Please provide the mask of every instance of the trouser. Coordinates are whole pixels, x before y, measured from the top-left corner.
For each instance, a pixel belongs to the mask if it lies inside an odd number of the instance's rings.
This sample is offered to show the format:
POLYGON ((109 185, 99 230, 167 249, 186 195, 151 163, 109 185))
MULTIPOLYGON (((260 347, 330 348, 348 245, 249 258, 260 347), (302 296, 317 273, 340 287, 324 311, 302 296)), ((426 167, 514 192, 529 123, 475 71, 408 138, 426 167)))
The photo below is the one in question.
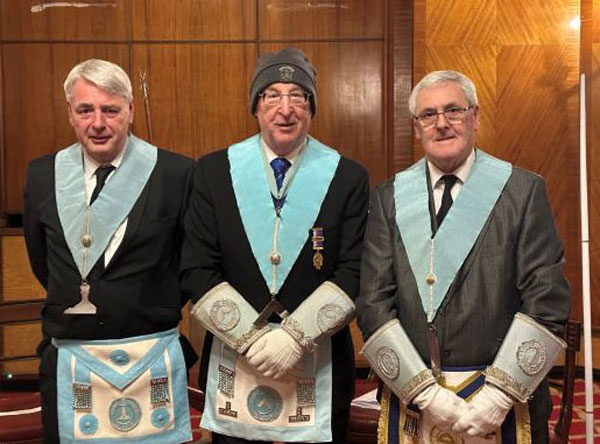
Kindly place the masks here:
POLYGON ((57 402, 57 390, 56 379, 57 359, 58 351, 50 342, 41 352, 41 359, 39 369, 39 381, 41 397, 43 436, 45 444, 59 444, 57 402))
MULTIPOLYGON (((332 429, 333 441, 326 442, 328 444, 348 444, 349 440, 349 422, 350 410, 349 409, 336 413, 332 413, 332 429)), ((270 444, 270 442, 262 441, 252 441, 240 438, 224 436, 217 433, 212 433, 212 444, 242 444, 246 443, 257 444, 270 444)), ((325 442, 320 444, 326 444, 325 442)))

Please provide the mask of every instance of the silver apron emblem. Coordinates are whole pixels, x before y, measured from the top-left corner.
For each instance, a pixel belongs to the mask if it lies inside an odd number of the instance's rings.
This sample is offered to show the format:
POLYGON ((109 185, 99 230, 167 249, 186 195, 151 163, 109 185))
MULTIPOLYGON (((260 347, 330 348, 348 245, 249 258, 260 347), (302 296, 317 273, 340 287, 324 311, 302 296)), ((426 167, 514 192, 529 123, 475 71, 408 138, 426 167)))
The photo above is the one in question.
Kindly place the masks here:
POLYGON ((141 417, 141 410, 139 405, 133 398, 121 398, 112 402, 109 409, 109 414, 111 425, 117 430, 124 432, 132 430, 139 424, 141 417))
POLYGON ((258 386, 249 393, 247 400, 247 407, 250 414, 253 418, 261 422, 271 422, 277 419, 281 414, 283 407, 283 400, 281 396, 274 388, 267 386, 258 386))

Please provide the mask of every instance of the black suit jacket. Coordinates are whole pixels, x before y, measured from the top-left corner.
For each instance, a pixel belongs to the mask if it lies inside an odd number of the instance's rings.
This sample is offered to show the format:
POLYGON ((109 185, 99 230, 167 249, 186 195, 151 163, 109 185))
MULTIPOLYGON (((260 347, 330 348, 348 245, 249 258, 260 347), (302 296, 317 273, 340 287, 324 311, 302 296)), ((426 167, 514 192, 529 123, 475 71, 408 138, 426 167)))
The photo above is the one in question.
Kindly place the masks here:
POLYGON ((91 287, 90 300, 98 307, 97 315, 65 315, 62 311, 80 301, 79 285, 81 278, 66 242, 58 216, 55 194, 54 155, 48 155, 32 161, 28 167, 24 198, 24 233, 33 272, 47 291, 47 298, 42 311, 42 329, 45 337, 80 339, 111 339, 147 334, 174 328, 181 318, 181 307, 187 302, 180 290, 178 275, 183 229, 183 219, 191 185, 192 160, 177 154, 159 149, 157 162, 141 194, 129 214, 125 235, 117 250, 103 271, 90 273, 88 277, 91 287))
MULTIPOLYGON (((527 314, 558 335, 562 335, 570 308, 570 289, 563 273, 564 253, 562 243, 558 236, 543 179, 533 173, 514 167, 511 175, 473 247, 450 287, 434 319, 439 338, 442 366, 486 366, 493 362, 516 312, 527 314)), ((395 217, 402 208, 395 208, 394 193, 394 177, 377 187, 373 194, 369 219, 365 236, 361 273, 361 293, 357 303, 357 318, 364 335, 368 337, 389 320, 398 318, 425 363, 429 363, 429 351, 427 343, 427 320, 395 217)), ((530 406, 532 430, 545 425, 551 409, 547 385, 543 382, 534 395, 530 406)))
MULTIPOLYGON (((206 156, 198 161, 194 175, 194 186, 185 223, 186 237, 183 248, 182 267, 182 286, 187 295, 195 303, 209 290, 220 282, 228 281, 259 313, 270 300, 270 292, 254 257, 241 220, 232 184, 227 151, 223 150, 206 156)), ((323 227, 325 242, 323 268, 317 271, 313 265, 313 252, 309 232, 305 233, 307 240, 277 296, 282 305, 291 313, 326 280, 334 282, 353 299, 358 295, 360 259, 362 248, 362 239, 366 222, 369 192, 367 174, 364 168, 352 161, 342 157, 313 226, 323 227)), ((334 384, 333 390, 334 408, 347 408, 353 393, 354 354, 349 329, 346 327, 332 337, 334 384)), ((212 338, 210 333, 204 347, 203 366, 200 377, 203 386, 212 338)))

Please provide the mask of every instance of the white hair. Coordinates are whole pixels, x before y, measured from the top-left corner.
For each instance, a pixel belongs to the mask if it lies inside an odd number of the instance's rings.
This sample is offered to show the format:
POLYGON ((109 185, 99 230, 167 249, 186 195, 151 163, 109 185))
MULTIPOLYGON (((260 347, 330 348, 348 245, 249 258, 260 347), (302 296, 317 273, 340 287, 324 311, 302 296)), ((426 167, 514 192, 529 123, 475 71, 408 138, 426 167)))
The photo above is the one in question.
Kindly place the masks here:
POLYGON ((133 98, 131 82, 126 72, 119 66, 113 63, 103 60, 97 59, 89 59, 75 66, 69 73, 64 83, 64 90, 67 101, 71 100, 73 87, 77 80, 82 79, 93 84, 110 95, 116 95, 124 98, 132 103, 133 98))
POLYGON ((454 82, 458 84, 464 92, 468 102, 469 106, 478 106, 478 100, 475 86, 471 79, 457 71, 446 70, 442 71, 433 71, 424 76, 412 90, 409 100, 409 110, 414 116, 416 112, 416 101, 418 93, 424 89, 436 85, 442 84, 448 82, 454 82))

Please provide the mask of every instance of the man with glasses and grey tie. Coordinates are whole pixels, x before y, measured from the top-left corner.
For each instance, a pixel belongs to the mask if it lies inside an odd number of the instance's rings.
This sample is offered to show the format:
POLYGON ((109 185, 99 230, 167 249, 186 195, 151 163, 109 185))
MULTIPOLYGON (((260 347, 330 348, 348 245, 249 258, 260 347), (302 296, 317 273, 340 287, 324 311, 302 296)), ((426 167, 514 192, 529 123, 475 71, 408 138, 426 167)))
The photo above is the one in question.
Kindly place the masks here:
POLYGON ((206 399, 201 425, 213 431, 213 444, 257 442, 348 442, 349 407, 354 387, 354 354, 348 325, 354 314, 354 300, 358 293, 360 260, 368 203, 368 178, 365 169, 307 134, 317 108, 316 70, 305 54, 297 49, 287 48, 278 52, 262 54, 257 60, 250 90, 250 110, 257 120, 261 133, 198 160, 194 178, 194 186, 185 222, 186 235, 182 260, 182 286, 194 303, 191 314, 210 332, 205 343, 200 374, 201 386, 205 387, 206 399))
POLYGON ((474 137, 480 123, 478 102, 474 83, 457 71, 438 71, 427 74, 414 88, 409 100, 415 131, 426 157, 377 187, 373 194, 365 237, 361 271, 361 289, 357 304, 357 318, 366 340, 363 353, 383 382, 379 436, 379 443, 420 442, 547 442, 551 400, 545 377, 564 344, 560 338, 570 310, 570 291, 563 273, 564 255, 542 178, 489 155, 474 146, 474 137))
POLYGON ((192 439, 187 398, 186 364, 182 350, 195 357, 188 343, 180 337, 177 328, 185 301, 178 283, 179 260, 183 234, 183 218, 191 186, 193 160, 158 148, 130 134, 134 113, 131 81, 123 69, 108 61, 91 59, 78 64, 70 71, 64 84, 69 120, 77 139, 76 143, 57 152, 32 161, 28 167, 24 206, 24 232, 32 270, 48 292, 42 315, 43 340, 39 346, 44 443, 98 442, 180 443, 192 439))

